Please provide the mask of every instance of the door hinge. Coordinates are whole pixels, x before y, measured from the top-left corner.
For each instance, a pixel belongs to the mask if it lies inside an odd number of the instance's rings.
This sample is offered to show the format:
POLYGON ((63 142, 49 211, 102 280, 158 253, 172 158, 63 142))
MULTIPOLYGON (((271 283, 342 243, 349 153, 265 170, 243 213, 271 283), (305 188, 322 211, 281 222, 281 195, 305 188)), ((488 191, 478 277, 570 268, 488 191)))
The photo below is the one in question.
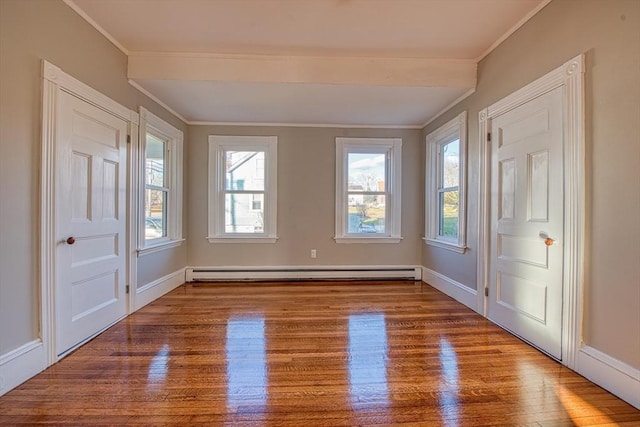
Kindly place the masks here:
POLYGON ((487 288, 489 287, 485 288, 484 293, 487 298, 489 295, 489 288, 487 288))
POLYGON ((131 135, 127 135, 127 143, 131 143, 131 135))
POLYGON ((487 138, 488 142, 491 142, 492 138, 491 137, 491 133, 489 133, 491 132, 487 133, 487 138))
POLYGON ((127 295, 128 294, 130 293, 130 285, 126 285, 125 290, 127 295))

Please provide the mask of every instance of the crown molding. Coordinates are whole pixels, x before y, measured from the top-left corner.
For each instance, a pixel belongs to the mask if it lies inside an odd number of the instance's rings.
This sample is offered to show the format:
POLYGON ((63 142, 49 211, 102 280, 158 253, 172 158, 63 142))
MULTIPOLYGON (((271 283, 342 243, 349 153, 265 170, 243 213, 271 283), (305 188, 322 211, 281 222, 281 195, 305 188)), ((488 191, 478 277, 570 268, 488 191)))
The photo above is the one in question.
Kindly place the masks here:
POLYGON ((62 0, 68 6, 88 23, 92 26, 122 52, 128 56, 130 52, 109 33, 87 14, 72 0, 62 0))
POLYGON ((553 0, 544 0, 522 18, 513 26, 506 32, 501 36, 486 50, 479 56, 475 60, 476 63, 478 63, 488 55, 521 27, 541 10, 549 4, 553 0))

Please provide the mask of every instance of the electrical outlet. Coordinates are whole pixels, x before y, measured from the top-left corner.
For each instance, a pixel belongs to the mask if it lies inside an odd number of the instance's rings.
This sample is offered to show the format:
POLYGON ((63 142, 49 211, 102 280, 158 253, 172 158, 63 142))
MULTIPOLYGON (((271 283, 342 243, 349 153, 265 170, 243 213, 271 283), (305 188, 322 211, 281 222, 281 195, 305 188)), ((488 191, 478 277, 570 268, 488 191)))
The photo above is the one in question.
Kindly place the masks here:
POLYGON ((311 249, 310 253, 310 257, 313 259, 317 258, 317 253, 316 249, 311 249))

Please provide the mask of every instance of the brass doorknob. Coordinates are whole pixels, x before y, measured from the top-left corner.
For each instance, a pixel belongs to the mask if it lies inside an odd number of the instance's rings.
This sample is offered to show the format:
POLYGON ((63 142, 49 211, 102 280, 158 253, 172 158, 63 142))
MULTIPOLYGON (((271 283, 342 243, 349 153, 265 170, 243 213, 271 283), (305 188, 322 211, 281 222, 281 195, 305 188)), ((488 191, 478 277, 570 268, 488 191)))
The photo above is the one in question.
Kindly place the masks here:
POLYGON ((554 239, 547 237, 544 242, 546 246, 550 246, 553 245, 554 241, 554 239))
POLYGON ((66 239, 66 243, 69 245, 73 245, 75 243, 75 239, 74 237, 70 237, 66 239))

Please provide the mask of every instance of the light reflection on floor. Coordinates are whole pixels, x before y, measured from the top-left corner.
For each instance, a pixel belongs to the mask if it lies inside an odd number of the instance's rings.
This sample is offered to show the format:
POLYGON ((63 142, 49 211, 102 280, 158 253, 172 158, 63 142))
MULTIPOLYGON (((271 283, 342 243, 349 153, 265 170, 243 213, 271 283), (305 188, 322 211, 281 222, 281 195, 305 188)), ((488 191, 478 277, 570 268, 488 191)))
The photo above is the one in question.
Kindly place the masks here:
POLYGON ((439 388, 439 402, 442 421, 444 426, 449 427, 459 426, 459 409, 460 405, 459 398, 459 379, 457 355, 454 348, 447 339, 442 337, 440 340, 440 352, 439 356, 442 373, 439 388))
POLYGON ((555 388, 555 394, 572 421, 578 423, 582 419, 589 417, 592 421, 596 421, 605 425, 614 425, 613 421, 603 412, 563 385, 557 385, 555 388))
POLYGON ((158 352, 154 356, 149 365, 147 379, 148 388, 152 388, 153 386, 162 385, 167 377, 169 357, 169 344, 164 344, 158 352))
POLYGON ((387 380, 387 364, 388 356, 387 333, 384 314, 379 313, 351 314, 348 320, 349 389, 352 405, 356 408, 361 408, 373 406, 378 407, 388 405, 389 394, 387 380))
POLYGON ((246 407, 253 406, 263 407, 266 403, 268 379, 267 374, 265 339, 265 322, 264 317, 236 317, 228 320, 226 332, 227 389, 227 408, 236 408, 241 405, 246 407))

